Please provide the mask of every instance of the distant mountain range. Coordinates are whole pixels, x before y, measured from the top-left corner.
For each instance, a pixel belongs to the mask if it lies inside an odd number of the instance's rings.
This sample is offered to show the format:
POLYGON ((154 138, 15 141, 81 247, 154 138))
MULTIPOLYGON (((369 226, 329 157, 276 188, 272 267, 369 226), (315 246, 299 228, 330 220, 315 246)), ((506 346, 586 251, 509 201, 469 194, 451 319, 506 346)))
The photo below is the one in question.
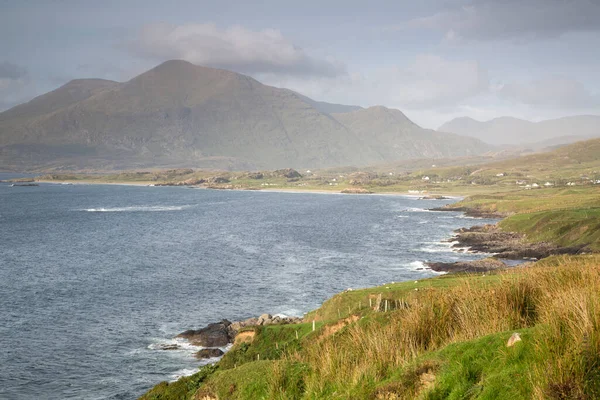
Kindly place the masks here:
POLYGON ((408 119, 402 112, 381 107, 364 108, 315 101, 290 90, 267 86, 249 77, 232 72, 197 66, 184 61, 166 62, 124 83, 95 79, 74 80, 59 88, 0 114, 0 168, 25 170, 35 168, 68 169, 121 169, 181 166, 203 168, 246 169, 294 167, 316 168, 349 165, 359 166, 422 157, 435 158, 478 155, 490 150, 490 146, 477 139, 423 129, 408 119))
POLYGON ((574 142, 587 139, 600 137, 600 116, 582 115, 542 121, 538 123, 510 117, 502 117, 483 122, 467 117, 456 118, 437 128, 442 132, 450 132, 462 135, 473 137, 494 145, 524 145, 536 149, 574 142))

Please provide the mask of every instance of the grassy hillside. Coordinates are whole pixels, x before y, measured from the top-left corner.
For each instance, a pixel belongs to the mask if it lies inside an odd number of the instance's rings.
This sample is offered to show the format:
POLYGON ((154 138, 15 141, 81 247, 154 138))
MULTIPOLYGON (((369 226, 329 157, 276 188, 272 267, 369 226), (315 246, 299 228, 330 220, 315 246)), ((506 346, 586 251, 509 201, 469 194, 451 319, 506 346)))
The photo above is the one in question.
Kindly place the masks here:
MULTIPOLYGON (((553 256, 520 268, 475 275, 448 275, 426 280, 397 283, 361 290, 349 290, 334 296, 317 309, 307 314, 302 325, 255 327, 245 334, 250 340, 236 345, 217 365, 174 383, 157 385, 142 399, 383 399, 594 399, 600 397, 600 254, 553 256), (506 343, 517 332, 521 340, 509 347, 506 343)), ((473 171, 471 167, 457 166, 438 169, 437 179, 448 178, 447 187, 470 188, 479 192, 449 208, 508 215, 500 224, 500 229, 525 233, 526 240, 550 242, 560 246, 580 246, 587 252, 600 252, 600 187, 582 178, 578 185, 526 190, 513 187, 503 181, 508 173, 528 175, 527 170, 572 177, 589 168, 600 156, 593 149, 600 140, 563 148, 551 153, 486 166, 473 171), (497 178, 493 183, 466 184, 467 179, 480 179, 482 175, 497 178), (514 168, 501 176, 495 176, 498 168, 514 168)), ((382 186, 384 176, 353 173, 347 175, 365 187, 382 186)), ((402 177, 411 185, 421 179, 421 172, 402 177)))
POLYGON ((294 326, 273 326, 257 328, 252 342, 236 345, 219 364, 175 383, 158 385, 142 399, 402 399, 492 398, 513 399, 583 399, 600 397, 600 297, 600 258, 596 256, 551 257, 530 268, 521 268, 484 276, 448 276, 416 282, 408 282, 339 294, 308 318, 319 315, 322 319, 313 333, 311 323, 294 326), (390 301, 387 310, 368 305, 379 298, 390 301), (514 332, 520 333, 522 339, 510 348, 505 345, 514 332), (336 310, 349 304, 351 317, 336 310), (295 329, 301 332, 296 340, 295 329), (262 353, 259 361, 257 349, 262 353))

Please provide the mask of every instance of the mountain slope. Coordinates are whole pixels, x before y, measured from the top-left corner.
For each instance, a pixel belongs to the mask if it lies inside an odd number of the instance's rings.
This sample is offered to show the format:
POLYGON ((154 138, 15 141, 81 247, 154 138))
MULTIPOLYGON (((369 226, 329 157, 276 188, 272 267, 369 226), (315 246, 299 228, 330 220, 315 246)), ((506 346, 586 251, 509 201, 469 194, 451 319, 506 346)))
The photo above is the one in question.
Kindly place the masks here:
POLYGON ((474 137, 491 144, 498 145, 530 145, 535 148, 542 148, 546 143, 562 144, 595 137, 600 137, 600 116, 584 115, 542 121, 536 123, 510 117, 503 117, 484 122, 477 121, 467 117, 456 118, 440 126, 439 131, 448 132, 474 137))
POLYGON ((369 137, 372 147, 386 160, 399 160, 415 158, 437 158, 457 156, 468 156, 482 154, 491 148, 477 139, 446 133, 442 133, 421 128, 406 117, 401 111, 380 106, 377 106, 341 114, 332 114, 332 116, 358 135, 362 137, 369 137))
POLYGON ((352 112, 349 120, 342 114, 331 115, 323 112, 324 108, 348 111, 354 107, 317 102, 289 90, 266 86, 249 77, 232 72, 196 66, 186 61, 167 61, 125 83, 89 80, 72 82, 57 90, 0 114, 0 166, 10 166, 21 169, 34 166, 64 169, 85 168, 127 168, 176 166, 245 169, 255 168, 308 167, 314 168, 345 165, 364 165, 396 160, 400 157, 463 155, 483 150, 485 146, 479 142, 450 135, 436 136, 433 132, 423 130, 404 117, 384 118, 376 132, 364 129, 381 116, 370 115, 362 122, 362 109, 352 112), (392 152, 382 150, 397 143, 408 150, 392 152), (447 140, 439 140, 442 136, 461 145, 448 146, 447 140), (409 147, 411 137, 418 141, 420 145, 409 147), (394 124, 410 126, 408 130, 396 128, 394 124), (345 121, 353 122, 354 128, 345 125, 345 121))

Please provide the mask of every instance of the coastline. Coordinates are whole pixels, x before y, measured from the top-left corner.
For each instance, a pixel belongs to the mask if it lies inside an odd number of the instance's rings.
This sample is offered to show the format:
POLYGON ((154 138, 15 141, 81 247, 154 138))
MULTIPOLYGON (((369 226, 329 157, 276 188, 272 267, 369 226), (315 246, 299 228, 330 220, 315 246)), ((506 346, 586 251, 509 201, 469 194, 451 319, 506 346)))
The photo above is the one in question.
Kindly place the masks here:
MULTIPOLYGON (((229 188, 209 187, 197 185, 183 185, 157 184, 153 181, 133 182, 126 181, 115 182, 88 180, 51 180, 34 178, 35 182, 62 185, 60 184, 79 185, 107 185, 130 186, 153 187, 177 187, 197 189, 212 190, 247 191, 274 193, 290 193, 301 194, 305 193, 320 194, 331 194, 357 196, 359 195, 376 196, 400 196, 409 198, 420 199, 424 201, 437 201, 442 199, 434 199, 424 198, 432 193, 428 193, 416 194, 407 192, 393 191, 362 193, 344 193, 340 190, 317 189, 289 188, 229 188)), ((467 194, 461 194, 445 192, 436 192, 435 195, 444 197, 445 200, 459 200, 465 197, 467 194)), ((440 210, 443 211, 458 211, 456 210, 440 210)))

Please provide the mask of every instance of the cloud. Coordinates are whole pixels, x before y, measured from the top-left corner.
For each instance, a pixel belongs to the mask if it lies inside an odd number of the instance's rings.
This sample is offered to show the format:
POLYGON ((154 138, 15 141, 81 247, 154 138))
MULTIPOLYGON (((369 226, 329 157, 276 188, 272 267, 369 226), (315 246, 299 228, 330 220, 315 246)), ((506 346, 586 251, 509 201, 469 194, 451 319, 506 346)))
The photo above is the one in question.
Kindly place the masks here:
POLYGON ((273 73, 294 76, 322 76, 333 77, 345 73, 345 66, 332 58, 319 58, 309 54, 303 49, 295 45, 287 39, 277 30, 269 29, 254 31, 238 26, 221 29, 212 23, 175 25, 162 23, 146 25, 140 30, 135 38, 128 43, 128 48, 136 55, 161 61, 172 59, 182 59, 201 65, 226 69, 249 74, 264 73, 273 73))
POLYGON ((0 65, 0 110, 9 108, 23 101, 24 98, 28 97, 26 92, 30 84, 30 78, 28 70, 24 67, 8 62, 2 62, 0 65))
POLYGON ((550 77, 525 83, 521 82, 504 84, 498 88, 497 92, 499 97, 518 103, 536 106, 543 106, 567 108, 583 108, 598 105, 598 97, 589 92, 583 84, 576 80, 564 77, 550 77))
POLYGON ((290 78, 283 78, 267 75, 258 78, 262 81, 278 87, 288 87, 315 99, 366 106, 377 105, 384 105, 407 109, 437 108, 441 107, 454 106, 464 100, 480 94, 489 92, 489 80, 487 71, 477 62, 472 60, 460 61, 450 60, 431 54, 417 55, 409 64, 376 69, 367 74, 353 73, 333 78, 299 79, 294 77, 290 78))
POLYGON ((17 80, 26 78, 28 75, 27 69, 21 66, 7 62, 2 62, 0 65, 0 80, 17 80))
POLYGON ((423 54, 417 56, 412 64, 407 67, 395 68, 389 75, 379 82, 383 89, 395 88, 390 94, 391 102, 409 108, 438 107, 455 104, 460 101, 477 95, 489 89, 489 79, 487 71, 481 67, 479 63, 471 60, 461 61, 448 60, 438 56, 429 54, 423 54))
POLYGON ((437 30, 442 32, 447 41, 470 40, 522 40, 541 38, 554 38, 570 32, 600 31, 600 2, 593 0, 472 0, 468 1, 453 2, 453 6, 441 12, 421 18, 414 19, 397 27, 398 30, 415 29, 437 30))

